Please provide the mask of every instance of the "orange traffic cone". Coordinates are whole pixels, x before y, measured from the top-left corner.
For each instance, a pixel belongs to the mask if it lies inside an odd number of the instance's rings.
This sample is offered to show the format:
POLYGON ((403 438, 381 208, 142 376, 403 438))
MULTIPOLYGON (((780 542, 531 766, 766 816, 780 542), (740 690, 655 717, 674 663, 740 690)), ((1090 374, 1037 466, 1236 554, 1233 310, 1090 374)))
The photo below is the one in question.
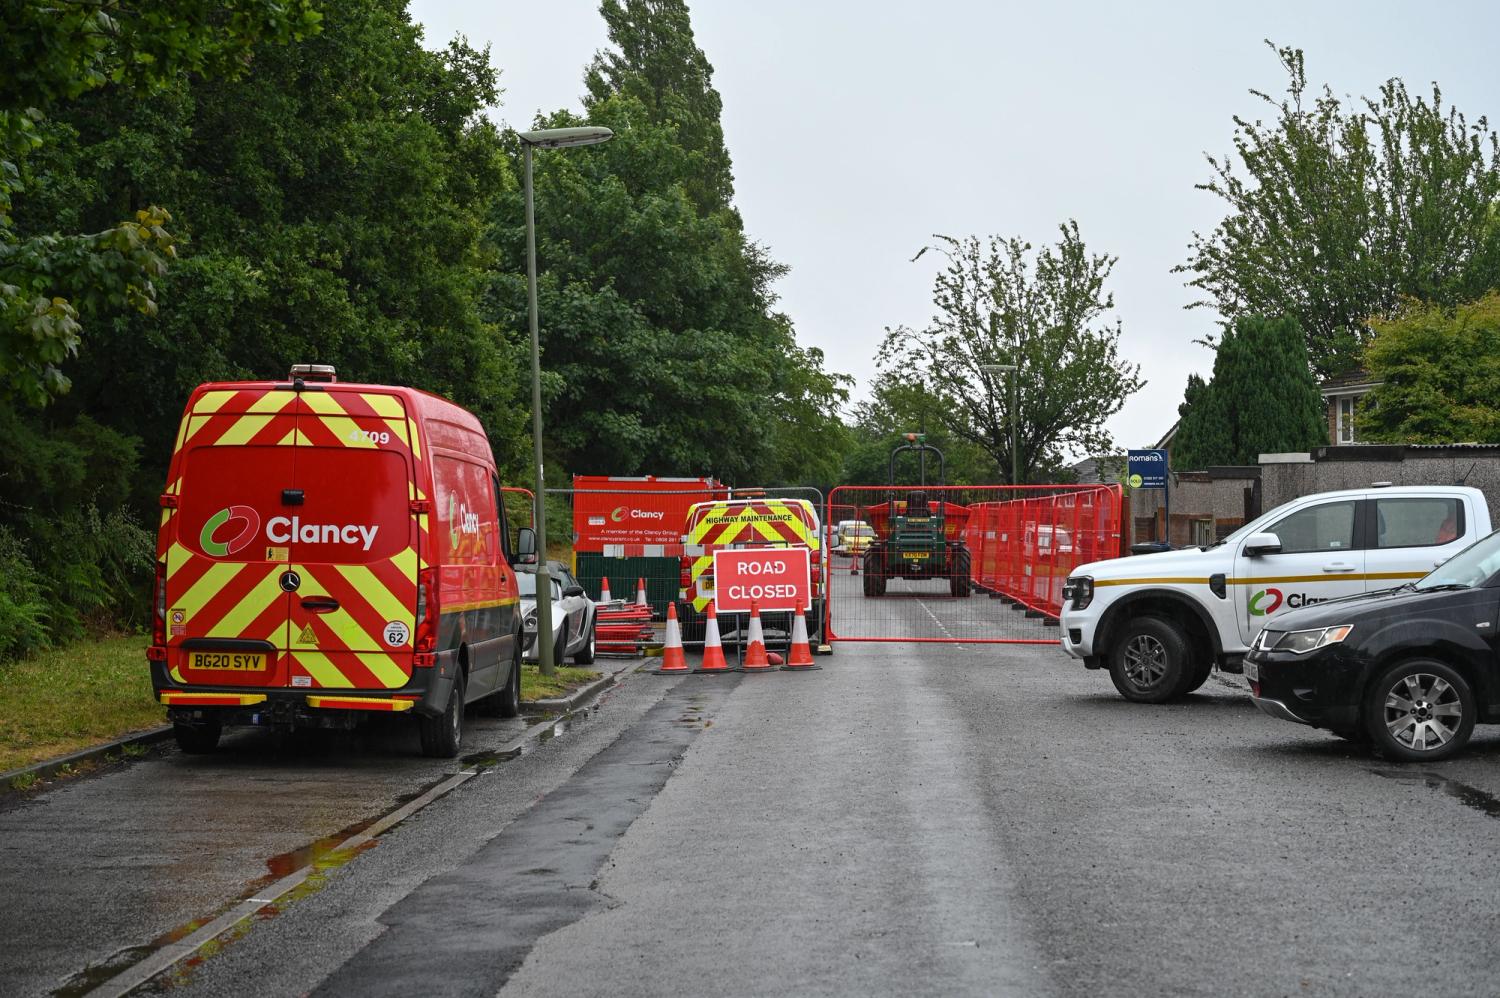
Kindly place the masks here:
POLYGON ((704 673, 726 673, 730 671, 724 655, 717 620, 715 603, 711 601, 706 608, 707 617, 705 631, 703 655, 701 664, 697 669, 693 670, 695 674, 704 673))
POLYGON ((606 576, 602 578, 600 602, 606 603, 612 602, 613 598, 611 594, 609 578, 606 576))
POLYGON ((821 668, 814 663, 808 637, 804 608, 799 604, 793 626, 792 641, 787 664, 781 667, 783 671, 800 671, 815 670, 821 668))
POLYGON ((748 638, 741 670, 748 673, 773 671, 774 667, 770 662, 765 644, 761 620, 757 601, 752 601, 748 629, 748 638))
POLYGON ((645 585, 643 578, 638 577, 638 588, 635 603, 643 606, 648 604, 645 585))
POLYGON ((675 601, 668 604, 665 639, 660 669, 654 670, 655 675, 687 673, 691 671, 686 661, 676 609, 675 601))

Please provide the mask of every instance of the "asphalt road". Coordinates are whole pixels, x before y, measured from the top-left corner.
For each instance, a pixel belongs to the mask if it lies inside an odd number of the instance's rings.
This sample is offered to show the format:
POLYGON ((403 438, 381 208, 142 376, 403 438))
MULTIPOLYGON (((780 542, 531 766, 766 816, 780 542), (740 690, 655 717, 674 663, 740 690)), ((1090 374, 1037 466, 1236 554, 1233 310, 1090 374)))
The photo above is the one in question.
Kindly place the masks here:
POLYGON ((847 639, 891 639, 914 638, 940 640, 1004 639, 1057 642, 1059 635, 1057 626, 1048 626, 1042 618, 974 589, 969 597, 953 598, 948 579, 888 579, 884 598, 866 598, 863 594, 863 575, 851 574, 858 566, 848 557, 833 555, 830 568, 832 633, 847 639))
MULTIPOLYGON (((638 672, 608 694, 588 721, 522 757, 494 766, 383 836, 370 848, 147 989, 192 995, 429 993, 490 995, 991 994, 1491 994, 1500 967, 1493 846, 1500 816, 1500 729, 1481 728, 1471 749, 1455 761, 1416 769, 1375 761, 1330 735, 1265 718, 1236 690, 1216 679, 1182 704, 1148 708, 1119 700, 1108 681, 1043 646, 844 644, 813 673, 661 678, 638 672)), ((46 994, 87 964, 215 909, 210 895, 241 896, 257 851, 234 843, 246 824, 267 850, 311 833, 310 785, 288 777, 316 768, 324 791, 357 798, 368 770, 407 765, 405 755, 334 751, 311 763, 243 751, 205 760, 169 755, 50 794, 0 816, 7 854, 0 991, 46 994), (156 813, 139 805, 208 784, 232 793, 232 807, 200 794, 191 809, 156 813), (191 848, 174 857, 148 840, 165 818, 192 825, 191 848), (284 840, 267 831, 289 816, 284 840), (130 843, 107 849, 118 828, 130 843)), ((398 797, 384 787, 370 792, 384 807, 398 797)), ((412 790, 437 774, 411 772, 412 790)), ((925 612, 912 600, 890 613, 925 612)), ((328 814, 334 825, 359 807, 328 814)))

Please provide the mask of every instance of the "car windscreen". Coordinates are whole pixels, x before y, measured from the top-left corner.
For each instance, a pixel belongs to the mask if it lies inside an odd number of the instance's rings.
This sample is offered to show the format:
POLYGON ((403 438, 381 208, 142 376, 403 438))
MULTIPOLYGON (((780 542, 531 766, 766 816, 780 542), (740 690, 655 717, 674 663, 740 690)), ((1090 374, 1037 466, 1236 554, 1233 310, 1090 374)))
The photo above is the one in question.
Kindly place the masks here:
POLYGON ((1445 562, 1415 584, 1417 590, 1460 587, 1470 588, 1484 584, 1500 574, 1500 531, 1495 531, 1445 562))

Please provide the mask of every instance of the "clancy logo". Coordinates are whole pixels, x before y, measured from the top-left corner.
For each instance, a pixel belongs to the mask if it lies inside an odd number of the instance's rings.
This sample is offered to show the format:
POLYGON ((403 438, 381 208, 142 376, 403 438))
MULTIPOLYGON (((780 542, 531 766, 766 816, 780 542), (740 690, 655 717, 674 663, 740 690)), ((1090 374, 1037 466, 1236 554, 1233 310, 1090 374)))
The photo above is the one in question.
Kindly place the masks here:
POLYGON ((199 542, 204 553, 212 557, 221 558, 237 552, 246 547, 256 536, 260 528, 260 517, 253 508, 243 505, 233 505, 217 512, 208 519, 200 533, 199 542), (216 541, 213 536, 230 520, 241 521, 244 525, 227 541, 216 541))
POLYGON ((631 519, 664 520, 665 513, 661 511, 631 509, 625 506, 621 506, 614 509, 610 515, 612 521, 618 523, 623 521, 627 516, 631 519))
POLYGON ((1258 592, 1250 598, 1248 608, 1251 615, 1256 616, 1269 615, 1279 609, 1283 602, 1283 594, 1279 589, 1270 588, 1258 592), (1267 599, 1271 600, 1269 606, 1262 606, 1262 601, 1267 599))

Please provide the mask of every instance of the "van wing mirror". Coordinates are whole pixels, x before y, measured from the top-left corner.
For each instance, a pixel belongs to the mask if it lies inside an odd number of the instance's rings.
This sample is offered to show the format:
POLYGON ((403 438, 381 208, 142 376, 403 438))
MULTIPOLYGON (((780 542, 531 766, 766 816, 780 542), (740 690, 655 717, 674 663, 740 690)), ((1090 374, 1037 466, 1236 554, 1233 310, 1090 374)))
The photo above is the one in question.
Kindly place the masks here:
POLYGON ((516 550, 516 564, 535 564, 537 560, 537 539, 534 529, 530 527, 518 528, 516 550))
POLYGON ((1252 557, 1278 553, 1282 550, 1282 544, 1277 535, 1273 533, 1263 532, 1251 534, 1247 539, 1243 549, 1246 555, 1252 557))
POLYGON ((563 598, 572 598, 585 596, 586 592, 584 588, 580 586, 571 586, 563 589, 562 594, 563 598))

